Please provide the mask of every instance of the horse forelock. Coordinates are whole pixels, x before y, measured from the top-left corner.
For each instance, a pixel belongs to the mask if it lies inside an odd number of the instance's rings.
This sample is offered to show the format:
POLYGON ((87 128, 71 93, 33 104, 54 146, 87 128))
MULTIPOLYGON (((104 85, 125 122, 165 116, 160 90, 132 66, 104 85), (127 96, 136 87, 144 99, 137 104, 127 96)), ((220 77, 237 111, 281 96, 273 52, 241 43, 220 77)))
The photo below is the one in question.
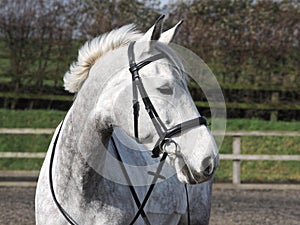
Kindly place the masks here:
POLYGON ((78 92, 80 88, 88 76, 89 71, 96 61, 98 59, 106 53, 113 50, 128 44, 129 42, 134 41, 140 38, 142 34, 138 32, 133 24, 129 24, 99 36, 91 40, 86 42, 80 49, 78 53, 78 57, 76 61, 72 63, 68 72, 64 76, 64 86, 66 90, 72 93, 78 92))

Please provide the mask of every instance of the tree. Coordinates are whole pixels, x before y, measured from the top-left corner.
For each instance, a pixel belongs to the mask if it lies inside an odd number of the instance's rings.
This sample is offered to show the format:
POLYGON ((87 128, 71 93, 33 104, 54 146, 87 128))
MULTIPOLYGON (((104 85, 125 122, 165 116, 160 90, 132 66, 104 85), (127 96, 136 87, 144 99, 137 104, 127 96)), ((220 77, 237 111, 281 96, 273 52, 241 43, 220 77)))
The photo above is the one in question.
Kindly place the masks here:
POLYGON ((285 0, 281 1, 265 0, 195 0, 193 1, 176 3, 170 6, 170 19, 174 23, 179 19, 184 18, 185 20, 179 38, 177 39, 180 43, 194 51, 209 64, 222 83, 227 84, 253 85, 258 86, 268 87, 272 86, 299 87, 299 62, 300 44, 299 39, 300 35, 300 7, 299 0, 285 0))
POLYGON ((81 5, 80 6, 79 20, 81 21, 79 28, 81 35, 82 39, 94 37, 126 24, 135 23, 139 29, 143 31, 153 25, 153 21, 158 17, 160 13, 158 8, 161 3, 157 0, 143 1, 133 0, 105 0, 101 1, 93 0, 85 1, 77 0, 77 5, 81 5))
POLYGON ((8 63, 1 68, 1 76, 10 77, 16 93, 20 91, 21 86, 34 85, 36 89, 42 89, 44 81, 48 79, 52 79, 56 80, 57 78, 55 73, 59 73, 63 74, 62 70, 65 71, 67 67, 61 65, 60 60, 66 61, 69 58, 68 55, 72 38, 74 32, 72 28, 74 21, 75 12, 70 13, 71 6, 74 2, 70 1, 66 3, 60 1, 24 0, 4 0, 0 2, 0 29, 1 43, 6 52, 0 57, 6 58, 8 63))

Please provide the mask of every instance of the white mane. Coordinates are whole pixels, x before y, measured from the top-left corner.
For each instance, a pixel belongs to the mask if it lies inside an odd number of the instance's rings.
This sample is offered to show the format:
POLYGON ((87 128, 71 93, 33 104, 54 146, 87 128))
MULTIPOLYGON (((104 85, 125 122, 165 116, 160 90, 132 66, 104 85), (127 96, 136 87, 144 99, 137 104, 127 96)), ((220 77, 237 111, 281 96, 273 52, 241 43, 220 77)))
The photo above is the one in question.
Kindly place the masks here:
POLYGON ((86 42, 80 49, 78 53, 78 57, 76 61, 72 63, 68 72, 64 76, 64 86, 66 90, 72 93, 78 92, 80 88, 88 76, 89 71, 96 61, 98 59, 106 53, 113 50, 125 45, 132 41, 136 40, 142 36, 139 32, 135 30, 135 26, 133 24, 129 24, 122 27, 118 29, 113 30, 110 32, 99 36, 91 40, 86 42))

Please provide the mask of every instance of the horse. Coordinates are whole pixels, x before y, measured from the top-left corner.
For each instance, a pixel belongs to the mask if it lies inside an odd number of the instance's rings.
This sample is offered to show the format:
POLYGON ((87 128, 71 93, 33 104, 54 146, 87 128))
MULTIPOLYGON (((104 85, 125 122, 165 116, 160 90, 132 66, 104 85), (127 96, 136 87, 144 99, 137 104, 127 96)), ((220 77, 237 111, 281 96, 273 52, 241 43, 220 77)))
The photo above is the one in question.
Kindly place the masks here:
POLYGON ((182 21, 167 31, 162 32, 163 17, 160 17, 146 33, 139 32, 132 23, 99 36, 85 43, 79 51, 77 61, 70 65, 70 70, 64 75, 64 88, 75 95, 73 103, 62 122, 58 126, 55 131, 39 175, 35 199, 36 225, 83 224, 125 225, 130 224, 208 224, 210 216, 212 178, 218 165, 218 148, 203 116, 199 114, 187 87, 188 79, 180 59, 169 46, 178 32, 182 21))

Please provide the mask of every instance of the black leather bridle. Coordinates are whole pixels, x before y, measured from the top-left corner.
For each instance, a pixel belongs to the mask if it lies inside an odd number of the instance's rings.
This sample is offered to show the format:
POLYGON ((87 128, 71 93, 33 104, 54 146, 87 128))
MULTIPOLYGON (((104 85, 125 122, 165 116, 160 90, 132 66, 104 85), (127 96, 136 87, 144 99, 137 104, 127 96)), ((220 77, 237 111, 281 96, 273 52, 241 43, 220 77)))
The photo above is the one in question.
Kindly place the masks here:
MULTIPOLYGON (((175 147, 175 151, 177 151, 178 144, 171 138, 183 132, 202 125, 207 126, 206 118, 202 116, 180 123, 168 129, 160 118, 145 89, 139 74, 139 70, 150 63, 168 56, 162 53, 154 55, 138 63, 135 60, 134 48, 135 42, 130 42, 128 49, 129 69, 132 76, 133 100, 134 130, 134 135, 137 140, 139 139, 138 128, 138 121, 140 108, 138 98, 138 94, 139 92, 146 110, 157 132, 159 137, 152 151, 152 157, 157 158, 162 154, 159 164, 155 172, 148 172, 149 174, 154 176, 151 184, 142 202, 140 201, 124 165, 120 154, 113 137, 111 139, 117 158, 120 162, 121 169, 130 189, 130 190, 138 209, 134 217, 129 224, 133 225, 141 214, 146 225, 150 225, 150 222, 144 210, 144 208, 151 194, 158 179, 160 178, 165 179, 160 174, 162 170, 165 160, 169 153, 166 149, 167 145, 171 144, 175 147)), ((49 172, 49 179, 51 194, 56 205, 61 213, 70 224, 74 225, 78 225, 76 221, 68 214, 58 201, 55 194, 53 184, 53 176, 52 171, 55 152, 57 144, 61 131, 64 122, 62 121, 54 141, 50 159, 49 172)), ((187 186, 185 184, 185 189, 187 198, 188 224, 190 224, 190 220, 189 203, 187 186)))
POLYGON ((207 126, 206 117, 202 116, 183 122, 172 127, 168 129, 162 121, 158 114, 147 93, 142 82, 142 80, 139 74, 139 70, 150 63, 168 56, 162 53, 150 57, 138 63, 137 64, 135 60, 134 47, 135 42, 131 42, 129 46, 128 51, 129 64, 130 68, 129 69, 132 75, 133 101, 134 127, 134 134, 136 139, 140 138, 139 137, 138 132, 138 120, 140 107, 139 106, 138 95, 138 91, 140 94, 146 110, 159 136, 159 137, 152 152, 152 157, 157 158, 160 154, 165 152, 164 147, 167 144, 171 142, 176 144, 176 142, 171 139, 172 137, 196 127, 203 125, 207 126))

